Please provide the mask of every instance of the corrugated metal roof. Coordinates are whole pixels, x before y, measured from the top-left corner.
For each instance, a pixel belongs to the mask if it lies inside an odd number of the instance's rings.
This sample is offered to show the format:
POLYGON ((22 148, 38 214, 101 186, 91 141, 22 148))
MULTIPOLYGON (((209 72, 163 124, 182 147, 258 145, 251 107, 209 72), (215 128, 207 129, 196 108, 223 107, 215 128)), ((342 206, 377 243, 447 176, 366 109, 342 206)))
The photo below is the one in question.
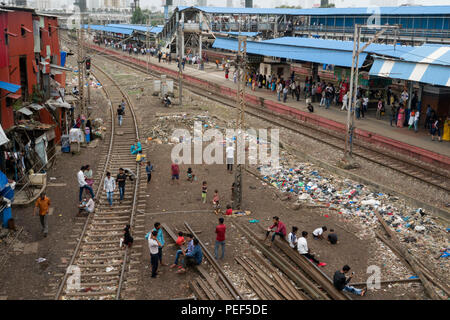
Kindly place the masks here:
MULTIPOLYGON (((351 67, 352 61, 352 52, 341 50, 337 50, 325 48, 318 48, 306 47, 290 46, 264 42, 247 41, 247 53, 265 56, 291 59, 294 60, 304 61, 348 67, 351 67)), ((213 44, 213 48, 217 48, 234 51, 238 51, 238 43, 237 39, 225 38, 219 38, 218 36, 213 44)), ((366 53, 360 53, 359 66, 360 68, 368 54, 366 53)))
POLYGON ((120 34, 124 34, 128 35, 132 34, 133 30, 124 28, 119 28, 107 26, 99 25, 83 25, 84 30, 85 29, 88 29, 88 27, 93 30, 99 31, 110 32, 120 34))
MULTIPOLYGON (((373 8, 364 7, 356 8, 323 8, 301 9, 271 8, 238 8, 216 7, 204 7, 196 6, 192 7, 180 6, 177 8, 181 11, 192 8, 208 13, 237 14, 262 14, 285 15, 372 15, 373 11, 373 8)), ((380 15, 446 15, 450 14, 450 6, 402 6, 398 7, 378 7, 380 15)))
POLYGON ((218 32, 216 33, 230 34, 228 35, 240 36, 238 35, 249 37, 255 37, 261 33, 259 32, 228 32, 222 31, 224 32, 218 32))
POLYGON ((375 58, 374 62, 369 72, 370 75, 375 76, 414 81, 435 85, 450 87, 450 66, 424 63, 418 63, 405 61, 391 60, 379 58, 375 58))
POLYGON ((450 66, 450 46, 423 45, 423 46, 417 48, 401 56, 401 59, 406 61, 423 63, 436 64, 450 66))
POLYGON ((14 93, 18 91, 20 89, 20 85, 18 85, 2 81, 0 81, 0 89, 3 89, 14 93))
MULTIPOLYGON (((351 53, 353 50, 353 42, 351 41, 330 40, 326 39, 305 38, 299 37, 283 37, 279 38, 262 41, 262 42, 267 43, 271 43, 284 45, 291 46, 308 47, 315 48, 324 48, 336 50, 350 51, 351 53)), ((416 47, 408 46, 397 46, 381 44, 371 44, 363 51, 369 53, 374 53, 380 55, 384 55, 392 57, 399 57, 417 48, 416 47)), ((366 44, 361 42, 360 48, 366 44)))
POLYGON ((108 24, 107 26, 119 28, 129 29, 130 30, 144 32, 148 32, 156 34, 160 32, 161 32, 162 28, 151 26, 140 25, 124 24, 108 24))

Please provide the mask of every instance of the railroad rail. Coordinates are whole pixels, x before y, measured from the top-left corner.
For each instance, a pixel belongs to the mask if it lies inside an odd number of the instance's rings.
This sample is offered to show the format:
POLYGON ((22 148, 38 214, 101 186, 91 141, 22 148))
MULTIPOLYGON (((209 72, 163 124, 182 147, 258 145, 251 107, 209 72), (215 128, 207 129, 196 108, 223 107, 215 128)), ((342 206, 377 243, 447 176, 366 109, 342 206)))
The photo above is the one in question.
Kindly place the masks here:
MULTIPOLYGON (((359 157, 390 169, 407 176, 418 180, 439 189, 450 192, 450 171, 443 169, 434 167, 428 164, 416 161, 401 155, 392 152, 385 149, 356 140, 353 141, 353 153, 359 157)), ((293 132, 303 135, 342 151, 344 135, 340 133, 317 127, 313 125, 285 115, 280 114, 258 106, 253 105, 246 103, 246 113, 260 119, 284 128, 288 129, 293 132)), ((214 95, 209 95, 205 88, 192 83, 185 83, 189 91, 212 100, 226 105, 235 109, 235 101, 234 97, 222 95, 216 91, 214 95)), ((102 51, 92 47, 90 49, 100 52, 101 55, 111 60, 122 64, 142 73, 147 74, 147 69, 144 65, 135 64, 115 56, 106 54, 102 51)), ((148 73, 158 77, 160 74, 149 69, 148 73)))
POLYGON ((302 257, 285 243, 277 239, 273 242, 277 249, 276 251, 268 248, 261 239, 259 235, 246 226, 233 223, 240 233, 247 237, 251 244, 258 248, 262 253, 271 263, 277 267, 300 288, 297 292, 303 300, 350 300, 350 297, 342 292, 337 290, 333 285, 330 278, 314 265, 302 257))
POLYGON ((97 205, 94 213, 90 213, 84 224, 75 249, 55 295, 55 299, 121 299, 123 290, 126 279, 128 262, 132 259, 132 247, 121 248, 119 244, 125 225, 129 224, 134 227, 141 181, 141 172, 134 158, 130 153, 129 146, 140 137, 135 113, 132 102, 127 95, 113 79, 99 67, 95 66, 96 78, 102 83, 103 89, 110 102, 110 133, 109 144, 105 154, 99 155, 101 164, 94 181, 97 186, 95 194, 97 205), (108 170, 114 175, 118 171, 119 167, 132 168, 135 174, 132 182, 126 182, 125 197, 121 204, 117 205, 118 200, 118 192, 114 196, 115 205, 110 208, 102 184, 108 170), (120 131, 116 130, 113 106, 119 105, 123 98, 127 103, 129 116, 124 116, 120 131), (77 280, 74 276, 79 279, 79 286, 75 281, 77 280))

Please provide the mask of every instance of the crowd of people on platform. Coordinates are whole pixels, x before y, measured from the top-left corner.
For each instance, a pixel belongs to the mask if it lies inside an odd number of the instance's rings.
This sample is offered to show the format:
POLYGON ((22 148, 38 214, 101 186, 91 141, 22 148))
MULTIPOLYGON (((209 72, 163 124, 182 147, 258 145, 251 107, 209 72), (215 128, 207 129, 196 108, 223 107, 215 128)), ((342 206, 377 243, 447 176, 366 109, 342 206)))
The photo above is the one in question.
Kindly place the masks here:
MULTIPOLYGON (((246 86, 253 91, 260 89, 265 89, 272 92, 277 95, 277 100, 287 102, 290 96, 293 101, 298 101, 303 97, 306 101, 309 112, 313 112, 312 102, 318 103, 320 107, 325 107, 325 109, 329 109, 331 105, 339 106, 341 111, 347 111, 351 101, 349 89, 350 85, 346 80, 339 81, 336 88, 333 83, 322 81, 317 76, 317 81, 313 81, 313 77, 307 76, 302 83, 297 79, 294 70, 288 79, 285 79, 281 76, 262 74, 258 72, 247 72, 243 80, 246 86)), ((390 116, 390 125, 395 124, 395 126, 400 128, 407 127, 411 130, 418 132, 422 105, 416 90, 410 98, 406 88, 398 95, 394 93, 391 87, 388 87, 384 94, 382 90, 373 91, 371 98, 376 100, 376 119, 382 119, 389 110, 390 116)), ((437 141, 442 141, 443 127, 443 118, 438 116, 434 109, 428 104, 425 115, 424 127, 430 134, 433 141, 437 137, 437 141)), ((363 89, 361 86, 357 88, 355 105, 355 118, 359 120, 364 118, 368 111, 369 103, 369 89, 363 89)), ((230 62, 222 64, 226 79, 229 79, 230 67, 230 62)), ((233 71, 233 82, 237 83, 237 71, 233 71)), ((216 63, 217 69, 219 66, 219 62, 217 59, 216 63)))

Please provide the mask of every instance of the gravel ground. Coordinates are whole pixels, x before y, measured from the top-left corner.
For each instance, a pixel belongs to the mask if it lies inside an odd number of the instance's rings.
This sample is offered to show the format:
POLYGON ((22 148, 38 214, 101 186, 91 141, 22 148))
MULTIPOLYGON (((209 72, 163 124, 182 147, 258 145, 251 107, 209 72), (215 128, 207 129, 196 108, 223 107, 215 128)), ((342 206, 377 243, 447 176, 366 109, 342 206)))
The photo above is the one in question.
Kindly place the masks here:
MULTIPOLYGON (((374 238, 373 234, 355 217, 345 217, 325 208, 293 210, 288 202, 283 202, 272 188, 251 175, 244 175, 245 208, 252 211, 251 218, 260 219, 263 226, 270 223, 270 217, 276 214, 289 226, 297 225, 303 230, 311 231, 316 227, 324 224, 336 230, 340 237, 340 242, 336 250, 330 250, 329 245, 318 241, 309 240, 310 246, 320 259, 329 263, 323 270, 330 276, 345 263, 350 264, 356 273, 355 282, 365 281, 367 266, 374 264, 380 266, 382 271, 382 280, 406 278, 412 274, 388 248, 374 238)), ((187 221, 194 229, 200 231, 199 236, 207 245, 209 250, 213 252, 214 232, 217 216, 202 210, 211 209, 211 204, 203 205, 200 201, 201 181, 208 180, 209 202, 214 188, 218 188, 221 196, 229 199, 233 176, 226 173, 224 166, 218 165, 201 166, 190 165, 199 180, 193 183, 185 181, 184 177, 187 166, 181 165, 181 185, 170 185, 170 152, 173 146, 166 144, 159 144, 153 141, 149 144, 147 155, 155 167, 155 171, 148 189, 148 198, 145 230, 150 230, 155 222, 166 222, 175 232, 183 228, 183 222, 187 221), (190 213, 174 212, 183 210, 190 213)), ((144 241, 141 278, 137 298, 142 299, 162 299, 184 297, 190 294, 187 281, 199 276, 193 273, 177 275, 167 267, 162 267, 161 277, 154 280, 150 279, 150 269, 147 246, 144 241), (169 280, 172 286, 166 285, 169 280)), ((140 79, 130 77, 128 68, 115 66, 114 71, 117 77, 127 83, 129 96, 137 103, 138 113, 144 115, 140 118, 141 130, 145 134, 154 130, 156 114, 179 112, 178 108, 164 109, 159 100, 151 96, 150 83, 141 91, 140 79)), ((242 291, 249 293, 244 280, 247 273, 233 260, 235 256, 246 255, 252 247, 232 225, 230 221, 245 224, 248 218, 227 218, 226 223, 228 225, 226 258, 220 263, 242 291)), ((233 122, 235 111, 204 98, 185 92, 183 111, 190 115, 207 113, 221 128, 233 122)), ((382 286, 380 290, 371 291, 366 299, 423 299, 424 295, 421 285, 416 283, 382 286)), ((337 156, 318 143, 282 130, 280 140, 284 143, 298 147, 298 151, 303 151, 334 163, 337 156)), ((171 265, 175 252, 172 241, 166 236, 166 246, 164 250, 164 262, 171 265)), ((268 128, 267 124, 260 120, 247 117, 247 123, 254 128, 268 128)), ((382 171, 371 168, 375 172, 382 171)))
MULTIPOLYGON (((354 282, 366 281, 367 267, 374 264, 381 268, 382 280, 406 278, 411 274, 394 254, 379 241, 374 239, 372 227, 357 217, 340 215, 337 211, 318 207, 313 208, 303 207, 299 210, 293 209, 291 200, 284 201, 279 192, 253 175, 244 174, 244 207, 252 212, 249 217, 226 217, 227 243, 225 259, 219 263, 241 291, 248 294, 247 298, 254 299, 245 282, 246 272, 235 262, 234 257, 245 255, 250 257, 249 252, 254 247, 233 227, 233 223, 248 224, 249 218, 260 220, 260 224, 265 227, 270 224, 272 215, 278 215, 289 229, 294 225, 310 232, 316 227, 324 225, 335 229, 339 236, 339 244, 332 248, 324 241, 309 240, 309 245, 321 261, 329 263, 322 270, 330 276, 344 264, 349 264, 356 273, 354 282)), ((185 180, 186 165, 181 165, 180 184, 170 185, 170 153, 173 145, 152 141, 147 147, 147 158, 151 160, 155 168, 152 180, 148 187, 145 230, 150 230, 156 221, 167 223, 174 231, 183 230, 183 221, 188 222, 212 253, 214 245, 214 229, 218 218, 212 211, 211 201, 214 189, 218 189, 223 206, 230 201, 232 175, 228 174, 224 165, 190 165, 198 179, 192 183, 185 180), (201 204, 201 183, 204 179, 208 181, 208 204, 201 204), (183 210, 187 213, 174 212, 183 210)), ((38 221, 26 217, 31 215, 31 208, 15 210, 18 225, 24 226, 24 232, 10 257, 0 278, 1 287, 0 294, 10 299, 44 299, 45 286, 54 280, 52 275, 62 271, 57 267, 74 247, 71 243, 74 226, 78 192, 67 193, 50 187, 48 193, 53 202, 54 212, 49 221, 50 235, 44 239, 39 235, 38 221), (34 261, 39 257, 45 257, 47 262, 38 264, 34 261), (27 251, 20 248, 27 245, 27 251)), ((126 85, 128 93, 135 103, 141 132, 145 136, 154 129, 155 114, 181 111, 175 107, 168 109, 164 108, 158 98, 151 96, 152 80, 129 74, 129 69, 116 65, 101 63, 107 72, 112 72, 120 83, 126 85)), ((168 299, 188 296, 192 293, 188 287, 188 281, 199 275, 191 271, 181 276, 166 267, 161 267, 162 275, 156 279, 151 279, 147 243, 143 241, 141 270, 136 299, 168 299)), ((389 186, 405 190, 410 194, 431 201, 436 201, 439 197, 434 190, 426 190, 418 183, 410 182, 372 164, 363 163, 359 173, 389 186)), ((75 174, 81 164, 90 162, 91 166, 96 167, 94 155, 100 150, 87 148, 78 156, 59 155, 57 165, 49 171, 49 176, 56 177, 58 183, 67 183, 65 189, 77 190, 75 174)), ((236 115, 236 111, 185 91, 183 111, 192 114, 203 114, 207 111, 213 122, 223 128, 232 123, 236 115)), ((334 163, 337 158, 335 151, 309 139, 282 130, 280 138, 282 143, 295 146, 297 150, 334 163)), ((378 290, 370 291, 364 299, 424 299, 424 291, 419 283, 383 286, 378 290)), ((441 232, 433 234, 417 235, 418 243, 407 245, 429 264, 436 264, 427 254, 429 250, 424 241, 429 242, 433 236, 437 242, 448 241, 441 232)), ((174 258, 175 250, 171 239, 165 234, 164 263, 171 264, 174 258)), ((100 108, 93 108, 101 117, 106 108, 102 97, 93 90, 92 95, 100 108)), ((247 116, 247 123, 254 128, 267 128, 268 124, 247 116)), ((440 261, 439 269, 441 276, 448 279, 448 264, 440 261)), ((289 161, 298 162, 302 160, 287 154, 289 161)), ((205 267, 213 274, 209 264, 205 262, 205 267)), ((255 226, 254 230, 260 232, 255 226)))

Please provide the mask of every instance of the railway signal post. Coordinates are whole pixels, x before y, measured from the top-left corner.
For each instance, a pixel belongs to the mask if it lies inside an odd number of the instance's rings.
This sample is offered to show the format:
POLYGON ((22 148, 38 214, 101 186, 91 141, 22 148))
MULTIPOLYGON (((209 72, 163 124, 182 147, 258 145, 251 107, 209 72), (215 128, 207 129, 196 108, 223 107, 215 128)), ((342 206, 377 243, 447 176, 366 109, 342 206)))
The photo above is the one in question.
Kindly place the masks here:
MULTIPOLYGON (((237 137, 237 142, 244 143, 245 147, 245 138, 244 134, 245 126, 245 83, 242 83, 243 78, 245 80, 246 47, 246 36, 238 36, 238 49, 236 65, 237 73, 237 83, 238 87, 237 92, 237 108, 238 112, 237 117, 237 123, 238 134, 241 138, 237 137)), ((241 209, 242 201, 242 176, 243 166, 245 166, 245 156, 244 159, 244 164, 236 158, 237 162, 235 173, 235 182, 233 202, 233 209, 241 209)))

